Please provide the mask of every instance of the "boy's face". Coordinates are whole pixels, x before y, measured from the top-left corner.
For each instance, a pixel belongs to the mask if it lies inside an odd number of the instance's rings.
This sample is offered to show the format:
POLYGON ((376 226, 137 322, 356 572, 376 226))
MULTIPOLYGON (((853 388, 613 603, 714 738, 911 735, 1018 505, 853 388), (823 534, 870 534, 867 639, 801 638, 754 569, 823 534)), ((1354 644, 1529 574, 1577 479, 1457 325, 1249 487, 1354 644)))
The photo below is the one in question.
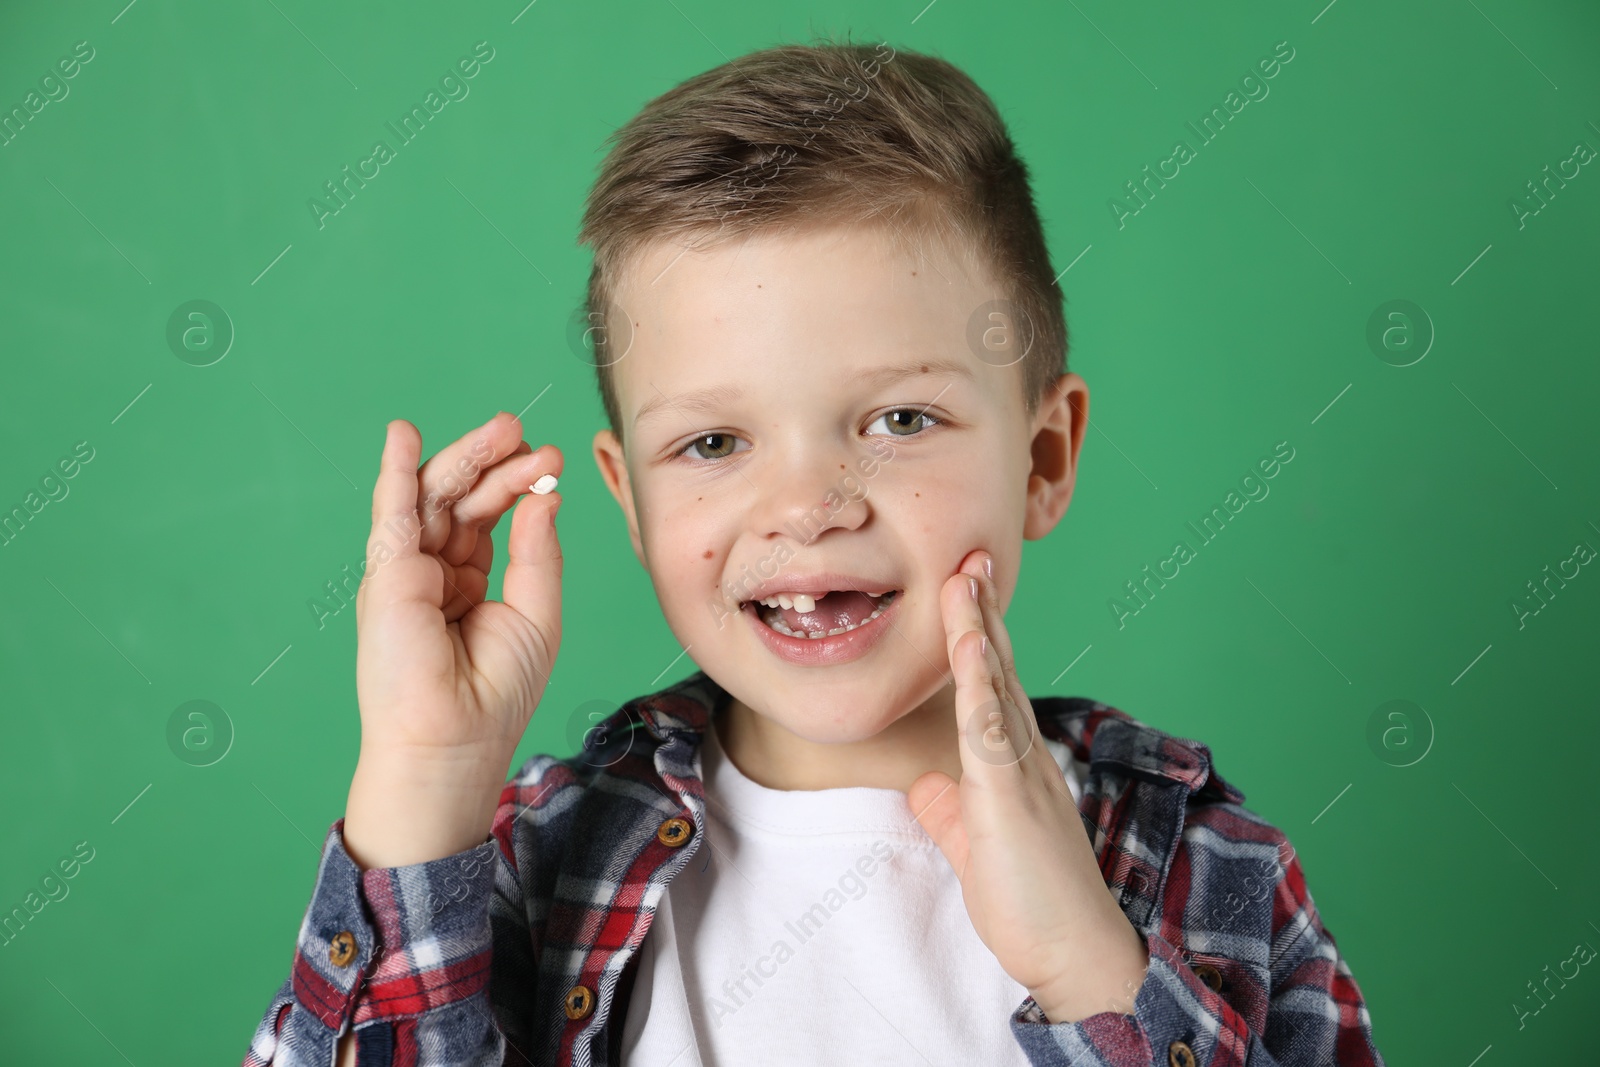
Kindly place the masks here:
POLYGON ((975 548, 992 554, 1003 610, 1014 588, 1023 539, 1046 535, 1068 506, 1086 417, 1088 388, 1076 374, 1064 374, 1032 419, 1026 415, 1017 353, 969 344, 974 315, 1003 294, 984 269, 940 241, 915 252, 902 249, 878 226, 848 226, 738 239, 702 252, 665 242, 648 249, 619 280, 616 315, 630 319, 633 334, 613 323, 609 336, 627 351, 612 368, 627 440, 625 453, 609 429, 594 438, 595 460, 626 515, 635 552, 651 577, 668 625, 696 663, 743 704, 812 742, 849 742, 870 737, 930 700, 950 711, 947 645, 938 592, 975 548), (830 588, 898 591, 879 618, 851 634, 817 640, 774 634, 749 600, 764 579, 780 590, 825 571, 851 578, 830 588))

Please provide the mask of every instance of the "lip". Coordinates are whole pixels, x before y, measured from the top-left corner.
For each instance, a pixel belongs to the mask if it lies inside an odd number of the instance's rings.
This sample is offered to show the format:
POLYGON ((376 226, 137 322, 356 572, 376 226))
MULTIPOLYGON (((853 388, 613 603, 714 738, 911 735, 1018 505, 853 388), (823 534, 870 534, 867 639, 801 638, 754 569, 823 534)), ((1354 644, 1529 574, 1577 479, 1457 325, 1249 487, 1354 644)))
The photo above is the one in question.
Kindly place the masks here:
POLYGON ((779 658, 794 665, 813 667, 839 665, 862 658, 884 636, 905 595, 902 590, 879 616, 849 632, 817 639, 789 637, 770 628, 758 618, 759 605, 752 601, 743 605, 740 612, 754 629, 758 637, 779 658))

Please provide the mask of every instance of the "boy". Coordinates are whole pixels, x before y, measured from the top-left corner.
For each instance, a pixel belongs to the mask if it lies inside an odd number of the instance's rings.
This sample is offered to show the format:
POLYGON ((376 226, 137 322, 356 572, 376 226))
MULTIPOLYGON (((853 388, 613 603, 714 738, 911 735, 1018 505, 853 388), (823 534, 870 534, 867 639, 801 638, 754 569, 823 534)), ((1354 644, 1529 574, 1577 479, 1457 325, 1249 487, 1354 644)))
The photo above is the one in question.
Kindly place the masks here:
POLYGON ((947 62, 890 48, 827 44, 760 51, 690 80, 653 101, 619 133, 590 198, 580 239, 596 249, 588 299, 608 426, 592 451, 676 637, 702 668, 682 682, 629 702, 588 734, 580 756, 532 758, 506 783, 512 753, 542 695, 560 643, 561 557, 555 530, 561 452, 524 443, 519 420, 502 413, 420 466, 421 435, 403 419, 388 426, 358 607, 362 747, 344 818, 332 825, 290 975, 259 1025, 245 1064, 695 1064, 882 1062, 1061 1064, 1381 1064, 1359 989, 1314 908, 1292 849, 1211 767, 1209 751, 1088 699, 1026 696, 1001 616, 1018 584, 1022 540, 1045 537, 1067 510, 1087 418, 1087 385, 1065 369, 1066 325, 1025 170, 990 99, 947 62), (494 524, 512 509, 503 603, 485 601, 494 524))

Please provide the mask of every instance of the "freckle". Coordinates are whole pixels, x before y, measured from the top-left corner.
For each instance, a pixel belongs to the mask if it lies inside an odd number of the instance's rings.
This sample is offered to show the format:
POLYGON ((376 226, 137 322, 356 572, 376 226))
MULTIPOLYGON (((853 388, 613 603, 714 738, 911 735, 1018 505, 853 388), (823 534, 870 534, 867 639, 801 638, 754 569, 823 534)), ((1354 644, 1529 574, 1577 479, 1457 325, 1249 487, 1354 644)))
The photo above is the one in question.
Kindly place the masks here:
POLYGON ((919 498, 920 498, 920 492, 915 492, 914 495, 919 498))
POLYGON ((916 276, 918 272, 914 270, 911 272, 912 276, 916 276))
POLYGON ((925 365, 920 368, 922 373, 929 373, 929 367, 925 365))
POLYGON ((703 554, 703 559, 709 559, 713 557, 713 551, 708 549, 703 554))

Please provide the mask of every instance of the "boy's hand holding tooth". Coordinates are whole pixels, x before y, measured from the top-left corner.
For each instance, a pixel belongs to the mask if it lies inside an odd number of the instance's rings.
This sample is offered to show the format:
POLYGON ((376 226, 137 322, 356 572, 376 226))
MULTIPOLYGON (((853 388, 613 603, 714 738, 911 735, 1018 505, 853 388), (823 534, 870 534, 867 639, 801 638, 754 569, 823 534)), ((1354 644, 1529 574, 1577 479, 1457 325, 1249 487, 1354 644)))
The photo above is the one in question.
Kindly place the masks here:
POLYGON ((421 433, 405 419, 390 422, 374 494, 367 564, 355 602, 358 634, 357 685, 362 727, 360 755, 350 790, 343 829, 345 849, 362 868, 402 866, 452 855, 485 842, 515 748, 543 694, 560 643, 562 559, 553 520, 561 498, 549 490, 564 461, 554 445, 532 451, 515 416, 501 413, 419 466, 421 433), (485 601, 493 557, 492 529, 513 505, 502 602, 485 601))
POLYGON ((1052 1023, 1075 1022, 1108 1009, 1130 1013, 1149 962, 1145 939, 1129 922, 1102 878, 1080 814, 1060 769, 1039 736, 1033 710, 1015 671, 1011 644, 1001 619, 997 588, 986 570, 988 554, 975 549, 940 590, 949 657, 955 676, 955 707, 963 773, 959 784, 939 770, 919 776, 908 792, 908 805, 957 872, 967 909, 977 933, 1012 978, 1027 988, 1052 1023))

